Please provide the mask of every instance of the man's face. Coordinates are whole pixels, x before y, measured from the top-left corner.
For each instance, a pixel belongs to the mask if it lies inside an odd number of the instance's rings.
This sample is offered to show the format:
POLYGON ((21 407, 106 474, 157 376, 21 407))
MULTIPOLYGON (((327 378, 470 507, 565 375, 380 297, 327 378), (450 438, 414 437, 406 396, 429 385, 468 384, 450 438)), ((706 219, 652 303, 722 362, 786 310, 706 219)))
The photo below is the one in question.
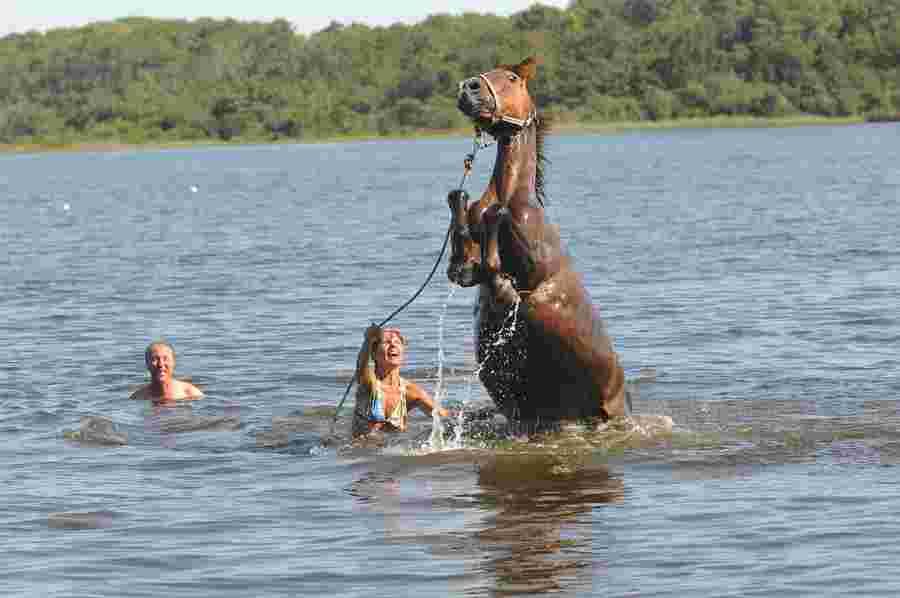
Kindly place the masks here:
POLYGON ((158 382, 165 382, 171 380, 173 376, 175 364, 175 359, 173 353, 168 347, 162 346, 155 346, 151 348, 147 361, 147 367, 153 381, 158 382))

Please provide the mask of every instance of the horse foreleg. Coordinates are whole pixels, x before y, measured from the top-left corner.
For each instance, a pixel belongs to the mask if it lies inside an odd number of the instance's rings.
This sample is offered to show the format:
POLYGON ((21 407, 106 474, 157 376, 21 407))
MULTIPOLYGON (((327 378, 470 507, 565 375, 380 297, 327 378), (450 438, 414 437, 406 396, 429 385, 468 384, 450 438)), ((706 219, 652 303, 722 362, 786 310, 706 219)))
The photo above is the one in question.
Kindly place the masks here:
POLYGON ((465 191, 460 189, 449 192, 447 200, 451 213, 450 238, 451 254, 447 271, 448 280, 464 287, 480 284, 484 280, 480 262, 480 249, 469 228, 467 214, 469 198, 465 191))
POLYGON ((518 300, 519 296, 511 277, 508 273, 503 272, 500 252, 499 233, 501 225, 507 225, 511 219, 511 213, 509 209, 501 206, 493 206, 483 214, 482 223, 484 227, 481 261, 495 302, 504 305, 512 305, 518 300))
POLYGON ((464 242, 471 239, 470 233, 467 221, 466 214, 469 198, 467 193, 461 189, 450 191, 447 198, 448 203, 451 213, 451 218, 452 256, 458 257, 463 256, 464 250, 464 242))
POLYGON ((495 273, 500 273, 502 269, 502 263, 500 255, 499 234, 501 224, 508 222, 510 215, 509 209, 495 204, 485 211, 482 220, 484 228, 484 241, 482 247, 482 262, 488 272, 495 273))

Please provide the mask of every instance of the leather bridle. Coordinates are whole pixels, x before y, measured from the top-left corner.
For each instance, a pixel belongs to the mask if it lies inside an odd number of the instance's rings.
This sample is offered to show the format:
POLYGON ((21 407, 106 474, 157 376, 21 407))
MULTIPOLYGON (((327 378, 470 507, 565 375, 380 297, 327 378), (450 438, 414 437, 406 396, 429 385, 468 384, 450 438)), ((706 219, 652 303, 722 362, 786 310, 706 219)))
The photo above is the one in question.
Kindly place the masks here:
POLYGON ((478 76, 485 84, 489 92, 494 104, 491 114, 491 128, 498 124, 504 124, 511 125, 515 130, 514 135, 528 128, 537 120, 537 112, 533 107, 526 119, 523 119, 501 114, 501 102, 500 97, 496 92, 486 73, 483 73, 478 76))

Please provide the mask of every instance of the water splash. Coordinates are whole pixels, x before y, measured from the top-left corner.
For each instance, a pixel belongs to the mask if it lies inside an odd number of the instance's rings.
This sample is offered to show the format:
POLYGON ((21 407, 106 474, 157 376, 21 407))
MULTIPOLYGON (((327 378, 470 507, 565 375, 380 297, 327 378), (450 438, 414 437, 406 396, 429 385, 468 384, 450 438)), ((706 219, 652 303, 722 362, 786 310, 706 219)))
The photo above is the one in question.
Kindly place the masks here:
POLYGON ((434 407, 432 411, 432 429, 427 446, 433 451, 439 451, 447 448, 444 436, 444 427, 439 413, 445 393, 443 375, 443 367, 445 358, 444 349, 444 322, 448 306, 457 289, 456 285, 448 284, 448 294, 443 304, 438 323, 438 344, 437 367, 437 376, 433 399, 434 407))
POLYGON ((503 323, 496 333, 496 338, 489 345, 483 360, 478 363, 469 381, 469 395, 467 400, 471 400, 471 389, 474 380, 477 380, 480 374, 486 365, 494 355, 496 350, 506 344, 514 335, 518 321, 518 314, 521 303, 521 298, 517 296, 516 301, 511 307, 505 318, 503 323))
POLYGON ((433 397, 435 408, 432 412, 432 427, 428 440, 423 443, 417 452, 433 452, 466 448, 467 444, 465 436, 465 419, 466 407, 473 402, 474 387, 482 371, 497 351, 512 339, 518 325, 518 316, 522 298, 517 297, 515 302, 510 308, 500 328, 496 330, 494 339, 489 343, 487 352, 483 360, 477 364, 467 381, 467 387, 455 417, 452 438, 447 438, 444 423, 438 413, 448 394, 445 387, 444 372, 445 353, 444 344, 445 319, 448 307, 458 287, 451 284, 442 308, 438 322, 438 347, 436 381, 433 397))
POLYGON ((503 323, 496 333, 496 338, 491 342, 483 360, 478 362, 472 373, 468 378, 466 391, 458 413, 454 433, 453 444, 458 448, 463 448, 465 444, 464 436, 465 432, 465 409, 467 405, 473 402, 473 390, 483 370, 498 349, 506 344, 514 336, 518 321, 518 315, 521 302, 521 298, 517 296, 515 302, 511 307, 505 318, 503 323))
POLYGON ((491 345, 493 347, 498 347, 502 346, 508 342, 514 333, 517 325, 519 308, 521 304, 521 299, 518 295, 515 301, 507 315, 503 324, 497 333, 497 337, 491 345))

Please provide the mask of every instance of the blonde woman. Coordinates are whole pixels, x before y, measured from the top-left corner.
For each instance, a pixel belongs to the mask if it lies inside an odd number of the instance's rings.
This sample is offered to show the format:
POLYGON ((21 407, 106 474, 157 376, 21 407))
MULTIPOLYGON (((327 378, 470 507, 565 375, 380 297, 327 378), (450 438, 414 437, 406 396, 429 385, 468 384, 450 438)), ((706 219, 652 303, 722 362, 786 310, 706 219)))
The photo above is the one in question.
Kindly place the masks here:
MULTIPOLYGON (((364 342, 359 353, 355 377, 358 383, 352 428, 353 438, 375 431, 396 432, 406 430, 408 413, 411 409, 418 408, 427 414, 431 414, 435 404, 425 390, 417 384, 403 378, 400 374, 400 369, 404 364, 407 341, 397 328, 383 328, 373 325, 366 330, 364 342)), ((449 414, 445 409, 439 409, 439 415, 445 417, 449 414)))

